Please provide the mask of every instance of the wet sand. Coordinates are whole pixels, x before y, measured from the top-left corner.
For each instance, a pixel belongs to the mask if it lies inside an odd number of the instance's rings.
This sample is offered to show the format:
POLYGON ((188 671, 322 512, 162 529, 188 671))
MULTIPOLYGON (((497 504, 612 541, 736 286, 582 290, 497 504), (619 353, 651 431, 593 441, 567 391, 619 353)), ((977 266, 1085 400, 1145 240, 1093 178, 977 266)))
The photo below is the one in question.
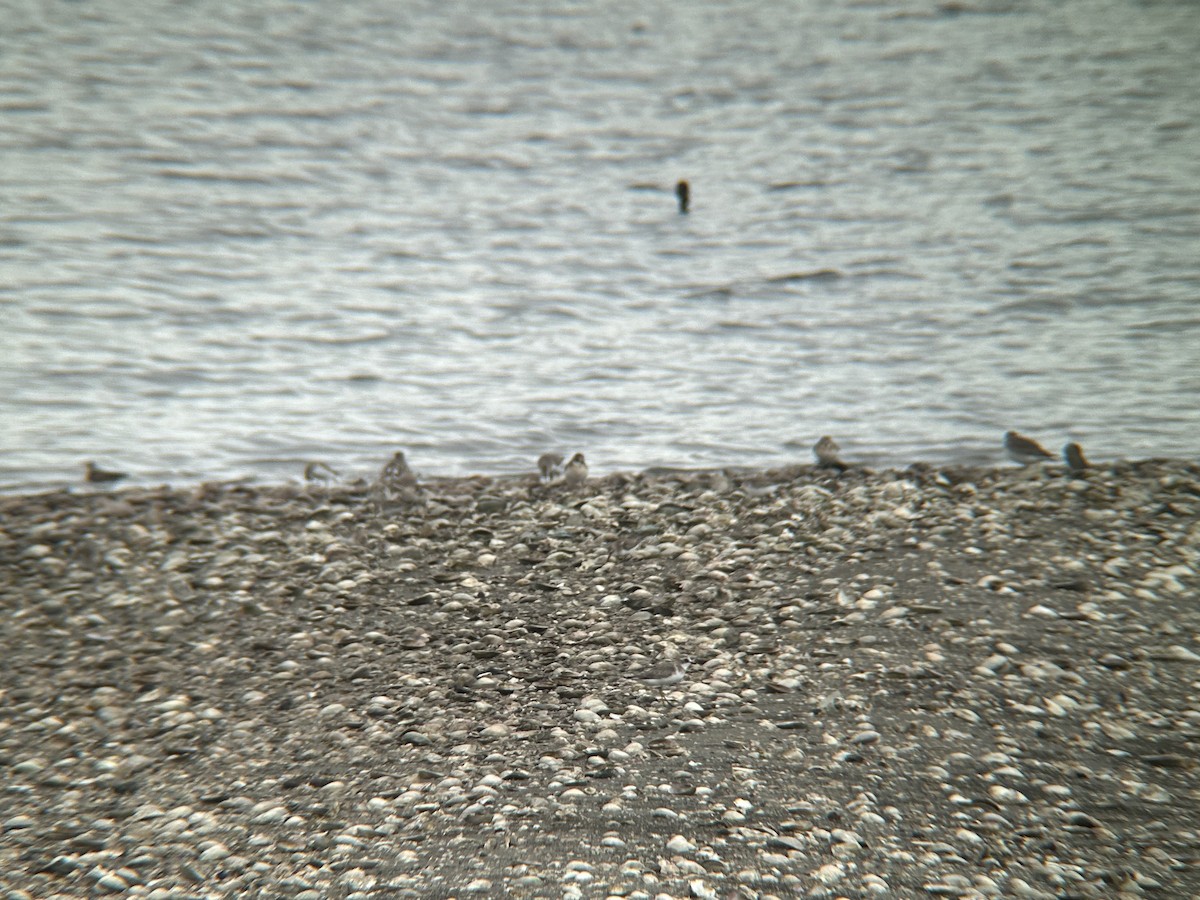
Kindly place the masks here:
POLYGON ((1075 479, 1054 466, 1037 468, 653 473, 593 479, 574 490, 517 478, 434 481, 383 509, 367 488, 226 485, 0 496, 0 769, 0 884, 11 896, 278 897, 1184 897, 1200 892, 1200 690, 1200 467, 1175 460, 1100 466, 1075 479), (636 673, 672 656, 688 666, 679 684, 648 687, 636 673))

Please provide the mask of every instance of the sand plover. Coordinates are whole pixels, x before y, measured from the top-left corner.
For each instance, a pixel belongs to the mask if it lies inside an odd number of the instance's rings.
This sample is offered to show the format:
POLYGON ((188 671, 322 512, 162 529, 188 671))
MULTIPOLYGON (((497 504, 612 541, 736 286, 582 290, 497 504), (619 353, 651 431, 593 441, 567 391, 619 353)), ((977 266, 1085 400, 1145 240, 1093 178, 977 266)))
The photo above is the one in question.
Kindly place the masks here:
POLYGON ((690 198, 690 186, 687 180, 680 179, 675 186, 675 191, 678 201, 680 214, 686 214, 689 212, 690 198))
POLYGON ((1011 459, 1022 465, 1027 465, 1053 459, 1053 455, 1036 441, 1011 430, 1004 435, 1004 447, 1011 459))
POLYGON ((403 451, 396 451, 392 458, 383 468, 378 480, 382 483, 390 485, 410 485, 416 483, 416 478, 408 464, 403 451))
POLYGON ((562 454, 554 452, 545 452, 537 460, 540 479, 544 484, 563 476, 563 466, 564 458, 562 454))
POLYGON ((688 665, 676 659, 665 659, 635 673, 635 677, 645 684, 652 686, 668 686, 682 682, 688 665))
POLYGON ((577 452, 572 456, 570 460, 566 465, 564 471, 564 477, 565 481, 568 485, 575 486, 582 484, 588 477, 588 466, 582 452, 577 452))
POLYGON ((84 480, 88 483, 112 483, 118 481, 127 477, 127 473, 114 471, 105 470, 98 467, 91 461, 85 462, 85 473, 84 480))
POLYGON ((384 467, 375 483, 375 494, 381 508, 387 503, 396 502, 414 502, 420 497, 418 480, 410 468, 402 451, 397 451, 384 467))
POLYGON ((1089 464, 1084 455, 1080 444, 1073 442, 1069 442, 1063 448, 1063 458, 1072 473, 1081 473, 1089 468, 1089 464))
POLYGON ((831 436, 825 435, 820 438, 813 448, 813 452, 819 467, 834 468, 840 471, 845 471, 848 467, 840 458, 840 447, 831 436))
POLYGON ((338 473, 324 462, 314 461, 306 464, 304 471, 304 480, 310 483, 315 482, 326 484, 333 478, 337 477, 338 473))

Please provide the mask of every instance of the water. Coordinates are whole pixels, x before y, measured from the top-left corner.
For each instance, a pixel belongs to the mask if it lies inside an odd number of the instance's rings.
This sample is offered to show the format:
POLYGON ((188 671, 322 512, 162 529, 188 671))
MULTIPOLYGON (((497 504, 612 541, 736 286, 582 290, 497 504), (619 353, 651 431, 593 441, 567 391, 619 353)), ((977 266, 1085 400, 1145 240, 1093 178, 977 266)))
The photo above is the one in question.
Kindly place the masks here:
POLYGON ((524 471, 544 449, 585 450, 595 470, 807 461, 819 434, 836 434, 848 458, 866 462, 999 461, 1001 433, 1015 427, 1055 447, 1076 438, 1093 458, 1197 455, 1200 380, 1200 28, 1188 3, 923 2, 583 3, 344 2, 0 2, 0 485, 41 486, 78 479, 85 458, 153 482, 248 476, 280 481, 320 458, 353 475, 373 472, 400 446, 423 474, 524 471), (692 183, 692 213, 678 215, 672 188, 679 177, 692 183))

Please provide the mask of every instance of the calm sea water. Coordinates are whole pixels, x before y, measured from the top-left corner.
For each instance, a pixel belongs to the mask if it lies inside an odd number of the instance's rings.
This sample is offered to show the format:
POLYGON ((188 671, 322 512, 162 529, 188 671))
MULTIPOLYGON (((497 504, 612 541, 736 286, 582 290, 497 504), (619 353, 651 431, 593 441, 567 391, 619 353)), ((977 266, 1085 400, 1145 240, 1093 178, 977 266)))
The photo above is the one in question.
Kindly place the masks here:
POLYGON ((1196 456, 1200 426, 1200 33, 1193 4, 1170 2, 866 2, 810 0, 655 2, 217 2, 0 2, 0 485, 38 486, 77 480, 85 458, 153 482, 246 476, 279 481, 319 458, 353 476, 372 472, 399 446, 423 474, 523 471, 544 449, 585 450, 596 472, 661 465, 767 465, 806 460, 817 436, 834 433, 850 459, 873 463, 1000 460, 1000 434, 1012 426, 1055 447, 1077 438, 1093 457, 1196 456), (672 187, 682 177, 692 183, 692 213, 678 214, 672 187))

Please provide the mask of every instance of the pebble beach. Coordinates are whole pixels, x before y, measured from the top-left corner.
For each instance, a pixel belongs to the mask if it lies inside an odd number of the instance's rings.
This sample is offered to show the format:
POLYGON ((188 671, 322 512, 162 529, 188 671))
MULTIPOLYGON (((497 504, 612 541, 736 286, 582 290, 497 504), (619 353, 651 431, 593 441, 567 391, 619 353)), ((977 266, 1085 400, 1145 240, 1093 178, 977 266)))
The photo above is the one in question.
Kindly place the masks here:
POLYGON ((213 485, 0 495, 0 889, 3 897, 332 898, 989 898, 1193 897, 1200 894, 1200 465, 1170 459, 1099 465, 1074 478, 1061 467, 729 470, 619 473, 568 487, 520 477, 429 480, 398 503, 381 504, 367 485, 213 485), (677 683, 649 685, 637 676, 667 660, 687 667, 677 683))

